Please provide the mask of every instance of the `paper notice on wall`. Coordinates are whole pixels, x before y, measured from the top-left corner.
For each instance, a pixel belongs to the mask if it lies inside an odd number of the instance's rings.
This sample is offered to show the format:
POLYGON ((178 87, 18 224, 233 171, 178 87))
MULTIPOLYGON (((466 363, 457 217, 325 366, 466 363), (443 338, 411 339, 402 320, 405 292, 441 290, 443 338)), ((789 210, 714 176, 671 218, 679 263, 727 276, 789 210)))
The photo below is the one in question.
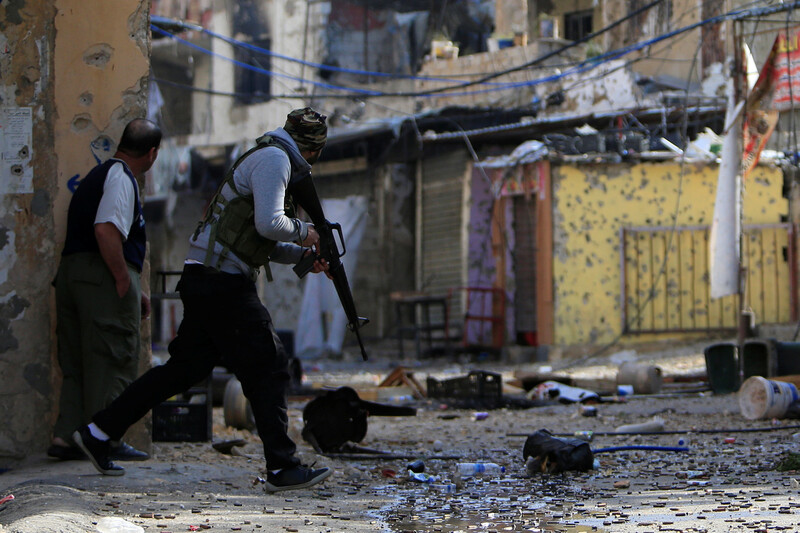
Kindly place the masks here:
POLYGON ((33 192, 32 177, 33 179, 32 156, 32 110, 28 107, 1 107, 0 112, 0 194, 21 194, 33 192))

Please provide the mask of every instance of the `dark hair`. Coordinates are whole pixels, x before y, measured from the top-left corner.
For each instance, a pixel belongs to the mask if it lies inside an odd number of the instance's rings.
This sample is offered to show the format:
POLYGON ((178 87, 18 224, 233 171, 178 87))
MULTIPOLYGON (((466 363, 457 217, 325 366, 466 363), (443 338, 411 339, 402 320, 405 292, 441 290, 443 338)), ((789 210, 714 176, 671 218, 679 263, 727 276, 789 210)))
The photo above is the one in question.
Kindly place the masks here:
POLYGON ((138 118, 132 120, 126 125, 117 149, 133 157, 140 157, 145 155, 153 148, 158 148, 160 145, 162 134, 161 130, 158 125, 148 119, 138 118))

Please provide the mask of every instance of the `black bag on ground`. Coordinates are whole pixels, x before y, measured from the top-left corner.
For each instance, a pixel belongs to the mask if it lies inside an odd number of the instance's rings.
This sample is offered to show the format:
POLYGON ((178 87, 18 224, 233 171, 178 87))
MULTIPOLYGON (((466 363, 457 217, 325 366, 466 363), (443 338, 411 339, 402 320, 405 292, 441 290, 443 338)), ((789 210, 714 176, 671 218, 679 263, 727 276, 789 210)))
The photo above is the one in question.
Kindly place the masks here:
POLYGON ((303 411, 304 425, 301 436, 319 452, 337 452, 346 442, 357 443, 365 437, 367 430, 367 419, 368 415, 383 416, 415 416, 416 409, 409 407, 385 405, 360 399, 356 391, 349 387, 340 387, 315 398, 306 405, 303 411))
POLYGON ((541 429, 528 436, 523 447, 523 458, 528 465, 529 473, 537 472, 548 473, 554 473, 573 470, 586 471, 592 469, 594 461, 593 454, 588 442, 575 438, 561 438, 553 436, 551 432, 545 429, 541 429))

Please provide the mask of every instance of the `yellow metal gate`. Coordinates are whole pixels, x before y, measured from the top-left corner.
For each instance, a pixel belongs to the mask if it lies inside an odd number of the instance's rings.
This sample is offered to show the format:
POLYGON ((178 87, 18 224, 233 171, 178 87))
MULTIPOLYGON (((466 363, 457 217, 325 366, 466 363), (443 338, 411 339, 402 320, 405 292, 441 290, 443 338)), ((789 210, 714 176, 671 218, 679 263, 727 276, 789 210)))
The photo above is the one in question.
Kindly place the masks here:
MULTIPOLYGON (((709 226, 672 228, 622 228, 620 249, 622 332, 627 333, 652 333, 659 332, 736 330, 740 306, 736 295, 712 300, 710 294, 709 247, 709 226)), ((789 224, 745 225, 743 240, 743 265, 746 273, 745 306, 753 311, 758 323, 789 323, 797 320, 796 277, 793 225, 789 224)))

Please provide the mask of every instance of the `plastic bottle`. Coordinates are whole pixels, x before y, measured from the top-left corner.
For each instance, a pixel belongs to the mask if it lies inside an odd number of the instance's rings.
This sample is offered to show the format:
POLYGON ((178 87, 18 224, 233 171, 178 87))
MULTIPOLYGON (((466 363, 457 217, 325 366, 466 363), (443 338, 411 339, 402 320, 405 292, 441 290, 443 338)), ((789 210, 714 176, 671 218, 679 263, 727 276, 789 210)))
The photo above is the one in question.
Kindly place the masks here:
POLYGON ((435 476, 424 473, 419 473, 408 470, 408 479, 414 481, 425 483, 433 483, 439 479, 435 476))
POLYGON ((480 474, 497 474, 505 472, 505 467, 494 463, 457 463, 457 469, 460 474, 465 477, 480 474))

